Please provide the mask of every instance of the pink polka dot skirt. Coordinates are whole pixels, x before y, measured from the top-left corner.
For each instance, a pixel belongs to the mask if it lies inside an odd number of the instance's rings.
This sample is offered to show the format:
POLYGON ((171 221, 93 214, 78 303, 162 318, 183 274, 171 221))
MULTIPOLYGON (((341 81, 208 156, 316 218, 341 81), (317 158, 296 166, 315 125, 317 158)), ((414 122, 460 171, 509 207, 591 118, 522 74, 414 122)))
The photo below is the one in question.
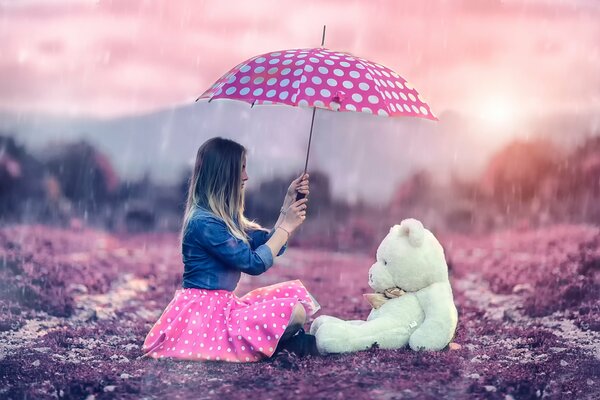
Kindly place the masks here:
POLYGON ((303 305, 308 317, 319 311, 320 306, 299 280, 292 280, 256 289, 239 298, 228 290, 211 290, 192 288, 180 288, 147 335, 142 348, 145 356, 160 359, 165 357, 189 360, 206 360, 240 362, 255 362, 272 356, 283 333, 289 323, 294 306, 299 303, 303 305))

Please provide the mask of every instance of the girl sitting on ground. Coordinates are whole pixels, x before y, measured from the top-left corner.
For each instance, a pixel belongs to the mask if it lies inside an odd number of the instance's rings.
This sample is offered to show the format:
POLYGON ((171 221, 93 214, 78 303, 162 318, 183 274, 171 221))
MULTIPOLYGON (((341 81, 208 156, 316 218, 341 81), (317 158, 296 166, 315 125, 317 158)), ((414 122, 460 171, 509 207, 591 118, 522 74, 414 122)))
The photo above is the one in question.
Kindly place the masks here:
POLYGON ((308 316, 312 315, 321 308, 299 279, 254 289, 240 298, 233 293, 243 272, 250 275, 260 275, 273 266, 274 258, 283 254, 290 236, 306 219, 307 197, 296 201, 296 193, 309 194, 308 174, 299 177, 290 184, 278 219, 273 229, 269 231, 244 216, 245 182, 249 179, 246 170, 246 148, 234 141, 215 136, 200 146, 190 183, 182 230, 182 255, 184 266, 182 287, 176 290, 175 295, 147 335, 142 348, 144 355, 154 358, 173 358, 195 360, 219 360, 237 362, 253 362, 267 358, 284 348, 301 355, 317 353, 313 337, 304 333, 302 328, 308 316))

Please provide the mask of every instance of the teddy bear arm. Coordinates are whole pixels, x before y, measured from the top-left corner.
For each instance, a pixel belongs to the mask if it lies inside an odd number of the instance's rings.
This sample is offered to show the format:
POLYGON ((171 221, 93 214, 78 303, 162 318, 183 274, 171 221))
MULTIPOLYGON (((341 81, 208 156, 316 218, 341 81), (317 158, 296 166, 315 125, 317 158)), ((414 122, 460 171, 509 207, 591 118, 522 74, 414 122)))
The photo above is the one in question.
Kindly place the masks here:
POLYGON ((410 337, 409 345, 414 350, 441 350, 449 343, 453 336, 457 325, 457 311, 453 301, 451 290, 448 284, 438 283, 418 294, 417 297, 425 315, 425 319, 410 337))

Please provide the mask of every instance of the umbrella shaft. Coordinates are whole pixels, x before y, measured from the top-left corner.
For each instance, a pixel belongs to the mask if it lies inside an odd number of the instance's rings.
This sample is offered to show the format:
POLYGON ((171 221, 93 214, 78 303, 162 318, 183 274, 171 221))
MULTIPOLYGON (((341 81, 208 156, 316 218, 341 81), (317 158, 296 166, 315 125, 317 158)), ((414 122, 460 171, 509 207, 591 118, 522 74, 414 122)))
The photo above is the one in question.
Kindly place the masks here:
POLYGON ((311 142, 313 129, 314 125, 315 116, 316 112, 316 107, 313 107, 313 111, 312 115, 310 131, 308 146, 307 151, 306 161, 305 163, 304 174, 306 174, 307 170, 311 142))
MULTIPOLYGON (((306 160, 303 174, 306 174, 307 170, 310 148, 315 117, 316 111, 316 107, 313 107, 313 111, 311 121, 310 133, 309 138, 306 160)), ((296 201, 301 199, 305 197, 305 195, 303 194, 298 192, 296 197, 296 201)))

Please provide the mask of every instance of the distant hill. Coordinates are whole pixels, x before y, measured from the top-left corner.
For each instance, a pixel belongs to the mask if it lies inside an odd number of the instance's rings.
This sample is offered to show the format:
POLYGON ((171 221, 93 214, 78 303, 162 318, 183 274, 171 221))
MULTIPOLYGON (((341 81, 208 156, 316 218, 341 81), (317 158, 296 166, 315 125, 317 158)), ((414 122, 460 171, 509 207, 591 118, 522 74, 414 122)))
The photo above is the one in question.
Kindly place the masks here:
MULTIPOLYGON (((13 135, 34 152, 41 152, 52 142, 64 142, 85 138, 110 157, 118 173, 126 179, 135 179, 147 172, 158 182, 175 182, 193 162, 198 146, 209 137, 222 136, 237 140, 249 149, 248 170, 251 185, 278 176, 300 173, 304 167, 310 127, 310 110, 284 106, 259 106, 251 108, 244 102, 221 100, 208 103, 195 103, 135 116, 106 119, 37 115, 0 114, 0 131, 13 135)), ((352 203, 360 199, 371 204, 384 204, 391 198, 395 186, 417 170, 428 169, 435 179, 445 181, 453 174, 473 179, 482 171, 492 153, 511 137, 481 133, 466 117, 452 112, 441 113, 439 123, 412 118, 385 118, 356 113, 338 113, 319 110, 315 122, 308 171, 318 169, 330 175, 333 198, 343 198, 352 203)), ((540 121, 537 127, 526 132, 539 132, 567 143, 575 143, 577 138, 594 130, 595 118, 559 118, 561 123, 540 121)))

